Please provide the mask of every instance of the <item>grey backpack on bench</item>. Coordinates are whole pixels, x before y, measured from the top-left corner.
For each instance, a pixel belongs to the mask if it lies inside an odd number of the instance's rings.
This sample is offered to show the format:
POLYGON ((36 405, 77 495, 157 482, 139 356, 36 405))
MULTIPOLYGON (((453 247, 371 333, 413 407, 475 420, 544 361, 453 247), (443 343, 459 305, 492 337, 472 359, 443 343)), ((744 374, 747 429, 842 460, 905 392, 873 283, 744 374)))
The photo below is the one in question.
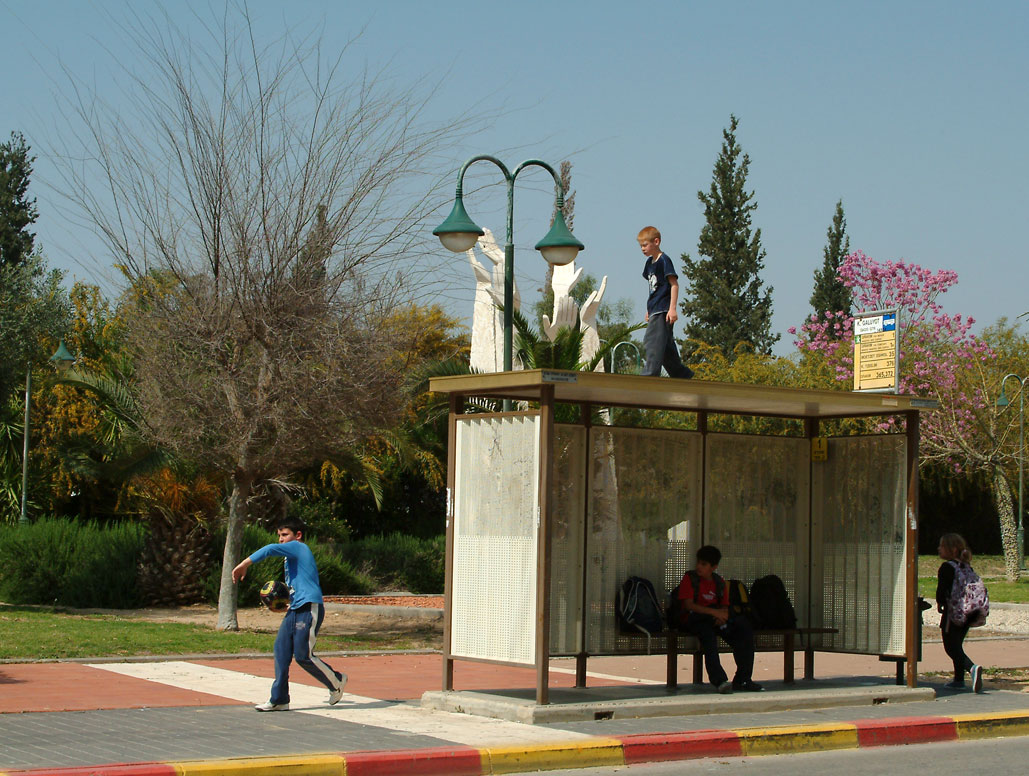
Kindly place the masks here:
POLYGON ((617 609, 619 622, 623 632, 633 632, 637 630, 649 636, 661 632, 663 628, 663 617, 660 604, 653 584, 647 579, 631 575, 623 584, 618 592, 617 609))

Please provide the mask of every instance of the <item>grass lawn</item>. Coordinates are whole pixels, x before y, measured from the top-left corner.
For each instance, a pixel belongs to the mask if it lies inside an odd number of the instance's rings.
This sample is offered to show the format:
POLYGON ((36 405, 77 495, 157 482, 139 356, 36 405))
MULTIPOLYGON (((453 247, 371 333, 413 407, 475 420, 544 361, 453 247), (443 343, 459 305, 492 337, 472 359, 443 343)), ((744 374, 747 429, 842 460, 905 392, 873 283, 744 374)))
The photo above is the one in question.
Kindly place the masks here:
MULTIPOLYGON (((0 606, 0 659, 23 660, 154 655, 271 653, 274 634, 243 631, 225 632, 191 624, 161 623, 122 619, 111 615, 74 615, 13 606, 0 606)), ((410 647, 403 639, 365 638, 357 636, 320 635, 318 641, 319 651, 390 649, 404 649, 410 647)))
MULTIPOLYGON (((1029 603, 1029 580, 1024 579, 1016 583, 1012 583, 1002 579, 986 578, 985 580, 991 603, 1029 603)), ((919 595, 930 601, 935 601, 937 577, 919 577, 919 595)))
MULTIPOLYGON (((972 565, 986 583, 991 602, 1019 603, 1029 603, 1029 578, 1024 577, 1015 583, 1004 580, 1004 560, 1002 555, 984 555, 973 557, 972 565)), ((936 574, 942 561, 938 557, 922 554, 919 558, 919 595, 931 601, 935 600, 935 595, 937 580, 936 574)))

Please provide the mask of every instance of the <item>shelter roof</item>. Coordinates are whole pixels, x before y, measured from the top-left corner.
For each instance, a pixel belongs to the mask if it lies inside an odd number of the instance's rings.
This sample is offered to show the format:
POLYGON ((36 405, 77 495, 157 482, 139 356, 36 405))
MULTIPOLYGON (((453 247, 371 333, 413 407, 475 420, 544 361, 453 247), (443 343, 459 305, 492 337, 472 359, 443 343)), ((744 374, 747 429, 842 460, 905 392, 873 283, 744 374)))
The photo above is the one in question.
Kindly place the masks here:
POLYGON ((797 418, 830 418, 884 415, 938 408, 936 400, 904 395, 823 390, 774 386, 603 373, 537 369, 530 370, 431 378, 430 391, 526 401, 540 401, 544 385, 553 385, 556 402, 566 403, 591 403, 599 405, 797 418))

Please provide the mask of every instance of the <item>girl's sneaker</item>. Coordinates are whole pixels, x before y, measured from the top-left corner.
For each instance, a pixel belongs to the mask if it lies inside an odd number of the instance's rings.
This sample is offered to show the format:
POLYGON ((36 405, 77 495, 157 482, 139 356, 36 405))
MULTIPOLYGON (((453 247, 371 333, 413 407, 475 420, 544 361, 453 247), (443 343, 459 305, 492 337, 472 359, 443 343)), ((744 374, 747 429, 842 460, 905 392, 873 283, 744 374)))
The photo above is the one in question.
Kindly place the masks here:
POLYGON ((973 665, 971 672, 971 678, 973 690, 976 693, 982 693, 983 689, 983 668, 979 665, 973 665))

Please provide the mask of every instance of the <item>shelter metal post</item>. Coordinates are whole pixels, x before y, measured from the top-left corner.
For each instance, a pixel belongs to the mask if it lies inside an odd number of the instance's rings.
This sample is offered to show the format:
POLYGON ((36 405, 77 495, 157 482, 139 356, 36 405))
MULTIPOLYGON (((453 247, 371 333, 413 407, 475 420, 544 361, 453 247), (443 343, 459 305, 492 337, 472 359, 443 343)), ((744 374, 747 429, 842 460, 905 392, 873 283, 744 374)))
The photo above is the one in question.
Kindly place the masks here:
POLYGON ((906 412, 908 480, 906 522, 906 585, 905 598, 907 606, 906 633, 906 648, 907 686, 913 688, 917 686, 917 665, 920 646, 918 642, 920 631, 918 624, 921 614, 918 602, 918 495, 919 485, 918 466, 919 434, 919 413, 915 411, 906 412))
POLYGON ((551 509, 554 503, 553 495, 554 483, 554 385, 544 385, 540 391, 539 412, 539 518, 537 522, 536 569, 536 703, 542 706, 551 702, 549 684, 551 676, 551 509))
POLYGON ((585 439, 583 503, 583 510, 581 516, 583 527, 581 588, 583 593, 580 605, 579 649, 576 658, 575 688, 585 688, 587 677, 587 657, 586 644, 587 636, 586 589, 587 585, 589 550, 589 496, 592 453, 591 440, 592 425, 591 421, 592 403, 580 404, 581 420, 585 430, 585 439))
MULTIPOLYGON (((806 556, 807 560, 807 577, 806 582, 807 596, 807 608, 804 621, 808 626, 815 625, 814 610, 814 580, 816 576, 816 562, 818 566, 818 578, 821 578, 821 553, 815 559, 814 544, 814 517, 815 513, 814 494, 814 457, 811 451, 811 441, 818 437, 820 430, 820 422, 818 418, 805 418, 804 423, 805 436, 809 441, 808 462, 808 507, 806 556)), ((805 648, 804 679, 809 680, 814 679, 813 651, 805 648)), ((809 646, 814 636, 810 634, 807 638, 809 646)), ((822 626, 822 618, 818 617, 817 625, 822 626)))
POLYGON ((552 526, 551 514, 552 504, 554 441, 554 385, 544 385, 541 390, 540 413, 540 437, 539 508, 537 526, 536 661, 537 674, 536 699, 538 705, 549 704, 550 593, 551 532, 552 526))
POLYGON ((452 644, 450 619, 452 611, 454 547, 454 518, 456 455, 457 416, 463 405, 463 396, 457 393, 451 393, 449 397, 447 484, 445 514, 445 579, 444 604, 443 663, 442 690, 453 691, 454 661, 451 655, 452 644))

